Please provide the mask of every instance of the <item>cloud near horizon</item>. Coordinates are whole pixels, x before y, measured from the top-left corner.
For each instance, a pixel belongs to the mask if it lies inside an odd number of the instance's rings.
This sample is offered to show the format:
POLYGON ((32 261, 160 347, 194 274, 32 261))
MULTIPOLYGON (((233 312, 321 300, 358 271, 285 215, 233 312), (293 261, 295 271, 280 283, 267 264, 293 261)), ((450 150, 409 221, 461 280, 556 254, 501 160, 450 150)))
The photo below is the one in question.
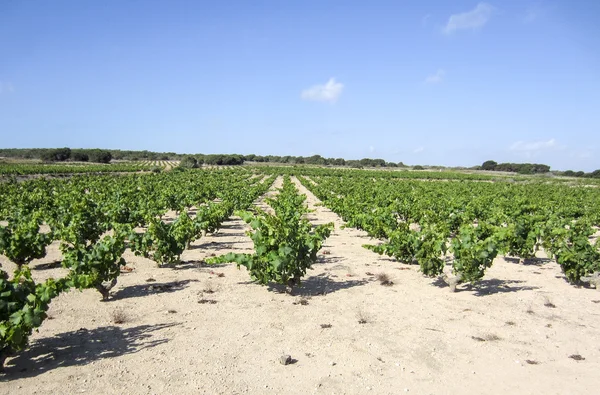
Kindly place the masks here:
POLYGON ((426 85, 427 84, 436 84, 442 82, 443 79, 446 73, 444 69, 438 69, 436 73, 428 76, 425 80, 426 85))
POLYGON ((543 150, 552 148, 557 147, 556 139, 552 138, 547 141, 538 141, 530 142, 518 141, 511 145, 510 151, 519 152, 528 152, 530 153, 543 150))
POLYGON ((496 8, 488 3, 480 2, 473 10, 461 13, 453 14, 450 16, 446 25, 443 29, 443 33, 448 35, 460 30, 476 30, 484 26, 490 19, 496 8))
POLYGON ((304 100, 335 103, 341 95, 344 88, 344 83, 336 82, 335 78, 330 78, 326 84, 320 85, 315 85, 307 89, 303 90, 300 97, 304 100))

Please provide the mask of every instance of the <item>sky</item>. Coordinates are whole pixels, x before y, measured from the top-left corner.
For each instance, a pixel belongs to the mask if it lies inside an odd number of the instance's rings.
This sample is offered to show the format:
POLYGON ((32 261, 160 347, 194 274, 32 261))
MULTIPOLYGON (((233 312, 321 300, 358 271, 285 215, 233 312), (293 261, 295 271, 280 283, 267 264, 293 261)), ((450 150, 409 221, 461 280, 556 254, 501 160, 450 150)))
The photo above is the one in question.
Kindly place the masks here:
POLYGON ((89 0, 0 0, 0 148, 53 147, 129 149, 185 153, 226 153, 342 157, 347 159, 376 158, 416 165, 474 166, 486 161, 545 163, 558 170, 596 170, 600 163, 600 1, 566 0, 415 1, 291 0, 217 1, 89 0))

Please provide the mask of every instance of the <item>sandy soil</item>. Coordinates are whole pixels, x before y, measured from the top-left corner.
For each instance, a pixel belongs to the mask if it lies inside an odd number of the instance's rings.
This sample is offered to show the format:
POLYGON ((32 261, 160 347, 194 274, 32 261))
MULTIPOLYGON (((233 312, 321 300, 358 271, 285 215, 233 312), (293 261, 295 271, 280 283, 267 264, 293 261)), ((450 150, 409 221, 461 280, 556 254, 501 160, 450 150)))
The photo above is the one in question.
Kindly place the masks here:
MULTIPOLYGON (((219 233, 200 239, 182 256, 185 263, 176 268, 159 268, 151 261, 125 253, 131 272, 122 275, 110 301, 102 303, 96 290, 74 291, 60 296, 51 306, 50 317, 31 338, 31 347, 7 362, 7 373, 0 376, 0 394, 61 394, 82 393, 157 394, 168 393, 229 394, 247 393, 262 394, 395 394, 407 392, 417 394, 485 393, 554 394, 596 393, 600 387, 600 292, 571 286, 565 280, 555 262, 542 259, 527 265, 498 259, 478 288, 462 288, 454 294, 435 280, 423 277, 414 266, 404 265, 379 256, 360 246, 371 241, 363 231, 342 228, 340 217, 318 204, 316 197, 299 184, 314 211, 309 217, 315 223, 335 222, 336 230, 327 241, 318 261, 294 296, 249 282, 248 272, 233 265, 205 266, 202 262, 207 256, 229 252, 250 252, 253 244, 244 233, 248 226, 238 218, 231 218, 219 233), (394 285, 382 287, 374 275, 388 273, 394 285), (288 353, 294 363, 283 366, 279 358, 288 353), (120 315, 126 322, 114 324, 115 315, 120 315)), ((61 274, 61 269, 47 266, 61 257, 55 244, 47 257, 34 264, 34 275, 40 279, 61 274)), ((5 269, 10 265, 0 257, 5 269)))

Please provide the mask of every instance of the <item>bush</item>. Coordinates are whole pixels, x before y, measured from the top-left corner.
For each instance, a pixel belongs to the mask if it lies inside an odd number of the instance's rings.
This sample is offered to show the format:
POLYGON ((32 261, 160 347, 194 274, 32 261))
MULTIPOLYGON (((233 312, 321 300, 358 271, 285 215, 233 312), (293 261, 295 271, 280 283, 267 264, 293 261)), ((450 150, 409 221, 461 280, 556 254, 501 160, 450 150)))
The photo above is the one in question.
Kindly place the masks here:
POLYGON ((71 157, 73 161, 83 162, 87 162, 89 160, 89 156, 85 153, 81 152, 74 152, 71 157))
POLYGON ((600 169, 596 170, 591 173, 585 175, 588 177, 593 178, 600 178, 600 169))
POLYGON ((198 162, 194 157, 190 156, 185 156, 181 161, 178 167, 190 169, 199 167, 198 166, 198 162))
POLYGON ((497 165, 498 165, 497 162, 496 162, 492 160, 488 160, 481 165, 481 170, 486 170, 491 171, 495 170, 497 165))
POLYGON ((71 156, 71 152, 70 148, 64 148, 48 150, 44 151, 41 155, 41 159, 45 161, 64 161, 68 160, 71 156))
POLYGON ((91 162, 100 163, 108 163, 110 162, 112 158, 112 154, 108 151, 98 149, 94 149, 89 151, 89 159, 91 162))
POLYGON ((236 215, 240 216, 253 229, 247 233, 253 239, 255 254, 244 254, 232 253, 209 259, 205 262, 212 264, 235 262, 238 267, 245 266, 250 273, 252 279, 263 285, 273 282, 290 286, 299 285, 300 280, 317 260, 317 253, 321 248, 325 239, 329 237, 334 227, 333 223, 319 225, 315 227, 304 217, 309 211, 305 204, 306 196, 299 194, 287 175, 282 188, 276 199, 270 199, 266 200, 276 214, 271 214, 258 209, 256 214, 244 211, 236 211, 236 215))

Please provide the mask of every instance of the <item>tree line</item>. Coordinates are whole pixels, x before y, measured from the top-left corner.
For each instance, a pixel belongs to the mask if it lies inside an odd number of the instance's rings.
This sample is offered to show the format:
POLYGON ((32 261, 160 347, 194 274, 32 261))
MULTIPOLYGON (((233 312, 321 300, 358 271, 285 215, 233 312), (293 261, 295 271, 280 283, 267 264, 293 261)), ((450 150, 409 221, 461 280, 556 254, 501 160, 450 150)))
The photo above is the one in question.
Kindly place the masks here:
POLYGON ((0 149, 0 156, 12 158, 35 159, 39 159, 48 162, 62 162, 69 161, 82 162, 109 163, 113 158, 111 151, 99 149, 72 149, 65 147, 66 148, 42 149, 0 149))
MULTIPOLYGON (((541 174, 550 172, 550 166, 544 164, 526 163, 498 163, 492 160, 488 160, 478 167, 480 170, 497 171, 515 172, 519 174, 541 174)), ((582 171, 576 171, 568 170, 561 172, 556 172, 557 174, 570 177, 600 178, 600 169, 589 173, 586 173, 582 171)))
POLYGON ((347 160, 343 158, 327 158, 320 155, 305 156, 291 156, 261 155, 251 154, 247 155, 235 154, 179 154, 172 152, 163 152, 120 150, 57 148, 53 149, 40 148, 22 149, 12 149, 0 149, 0 157, 31 159, 39 159, 49 162, 59 162, 70 161, 108 163, 112 160, 147 161, 165 161, 186 160, 186 164, 192 167, 204 164, 209 165, 240 165, 248 161, 262 163, 297 164, 302 164, 332 166, 344 166, 357 168, 364 167, 406 167, 402 162, 396 163, 379 159, 365 158, 358 160, 347 160))
MULTIPOLYGON (((28 149, 0 148, 0 157, 31 159, 38 159, 48 162, 60 162, 69 161, 82 162, 109 163, 113 160, 144 161, 182 161, 181 167, 197 167, 203 165, 241 165, 247 162, 287 164, 295 165, 300 164, 326 166, 341 166, 355 168, 370 168, 374 167, 387 168, 408 167, 402 162, 390 162, 377 158, 366 158, 355 160, 347 160, 343 158, 327 158, 320 155, 304 156, 292 156, 262 155, 250 154, 246 155, 236 154, 180 154, 172 152, 156 152, 148 151, 93 149, 49 148, 32 148, 28 149)), ((550 166, 544 164, 528 163, 499 163, 489 160, 471 169, 494 171, 514 172, 520 174, 542 174, 550 172, 550 166)), ((560 175, 576 177, 600 178, 600 169, 590 173, 568 170, 563 172, 552 172, 560 175)), ((416 170, 424 170, 423 166, 412 166, 416 170)))

